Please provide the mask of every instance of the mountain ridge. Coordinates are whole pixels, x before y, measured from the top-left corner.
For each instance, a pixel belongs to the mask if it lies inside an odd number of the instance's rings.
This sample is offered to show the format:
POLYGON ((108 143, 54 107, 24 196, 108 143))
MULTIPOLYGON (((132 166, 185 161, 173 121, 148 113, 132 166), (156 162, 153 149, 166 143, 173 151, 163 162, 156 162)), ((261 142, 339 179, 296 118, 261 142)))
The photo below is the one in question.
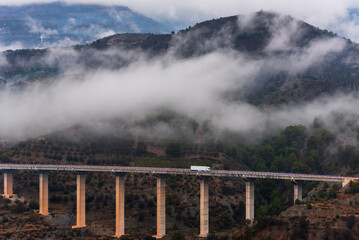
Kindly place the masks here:
MULTIPOLYGON (((135 33, 117 34, 97 40, 89 44, 83 45, 77 45, 70 49, 74 49, 77 56, 76 62, 83 64, 91 69, 102 68, 117 69, 131 64, 126 59, 118 58, 111 63, 106 65, 96 58, 93 51, 100 53, 107 51, 139 51, 144 53, 151 59, 171 52, 178 57, 187 59, 216 51, 234 50, 235 53, 243 54, 249 59, 272 59, 295 58, 301 54, 308 54, 315 49, 317 42, 326 41, 334 47, 341 44, 343 48, 334 52, 328 47, 328 54, 317 62, 310 63, 305 71, 298 74, 283 74, 282 70, 270 69, 264 70, 270 74, 264 74, 258 86, 253 86, 250 93, 234 93, 236 99, 257 99, 252 104, 280 104, 280 102, 292 102, 301 101, 301 98, 310 100, 320 95, 322 90, 324 94, 332 94, 337 90, 347 92, 358 91, 359 61, 359 49, 358 45, 333 33, 319 29, 302 21, 298 21, 289 16, 261 11, 248 16, 233 16, 205 21, 183 30, 175 34, 141 34, 135 33), (305 88, 299 96, 296 89, 289 89, 283 84, 289 80, 301 86, 301 79, 310 79, 314 82, 318 80, 331 87, 322 89, 315 87, 316 91, 306 97, 304 93, 312 87, 305 88), (298 96, 294 99, 272 96, 273 89, 280 89, 284 87, 292 95, 298 96), (285 43, 277 43, 276 36, 282 34, 287 38, 285 43), (330 43, 337 40, 339 43, 330 43), (289 35, 285 36, 287 30, 289 35), (292 30, 297 28, 297 32, 292 30)), ((51 65, 46 62, 46 57, 52 49, 35 49, 7 51, 2 54, 8 64, 0 67, 0 74, 8 83, 30 79, 38 79, 53 77, 61 74, 60 64, 67 61, 67 56, 51 65)))

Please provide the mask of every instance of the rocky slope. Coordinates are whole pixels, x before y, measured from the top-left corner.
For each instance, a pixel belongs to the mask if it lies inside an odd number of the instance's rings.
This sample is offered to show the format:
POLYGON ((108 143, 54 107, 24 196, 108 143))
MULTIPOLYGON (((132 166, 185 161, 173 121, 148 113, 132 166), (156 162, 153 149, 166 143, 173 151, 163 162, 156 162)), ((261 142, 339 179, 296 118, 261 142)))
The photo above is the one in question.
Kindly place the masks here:
POLYGON ((271 217, 264 220, 252 228, 244 227, 240 228, 240 230, 236 230, 228 236, 231 239, 276 239, 280 240, 291 239, 306 239, 310 240, 319 239, 326 239, 330 240, 339 239, 357 239, 358 233, 358 214, 359 194, 352 195, 342 195, 335 199, 325 202, 316 203, 308 205, 304 204, 291 207, 282 213, 277 217, 271 217))

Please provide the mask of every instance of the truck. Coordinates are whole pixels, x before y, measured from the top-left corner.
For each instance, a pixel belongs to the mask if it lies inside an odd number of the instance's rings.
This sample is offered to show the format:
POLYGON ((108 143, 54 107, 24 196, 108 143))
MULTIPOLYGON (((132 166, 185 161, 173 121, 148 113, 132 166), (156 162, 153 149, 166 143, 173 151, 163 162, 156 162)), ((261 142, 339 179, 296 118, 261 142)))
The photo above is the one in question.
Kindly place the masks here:
POLYGON ((212 169, 210 167, 206 166, 191 166, 191 171, 197 171, 208 172, 212 169))

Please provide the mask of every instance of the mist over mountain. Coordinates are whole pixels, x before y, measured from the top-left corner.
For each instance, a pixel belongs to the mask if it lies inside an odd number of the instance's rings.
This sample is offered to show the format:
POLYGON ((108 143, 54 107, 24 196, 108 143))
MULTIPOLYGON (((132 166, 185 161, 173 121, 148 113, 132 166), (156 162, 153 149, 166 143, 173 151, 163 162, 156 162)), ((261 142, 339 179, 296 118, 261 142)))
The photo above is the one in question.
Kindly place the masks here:
MULTIPOLYGON (((174 34, 118 34, 100 39, 86 45, 77 45, 76 47, 10 51, 4 52, 0 61, 0 75, 10 83, 25 80, 32 80, 57 76, 70 72, 79 72, 83 69, 104 69, 113 70, 120 69, 140 59, 154 59, 164 55, 187 59, 205 55, 209 53, 225 51, 240 55, 250 60, 262 60, 268 63, 259 75, 262 83, 257 86, 267 88, 262 95, 279 87, 272 84, 283 84, 283 80, 291 78, 291 83, 299 79, 305 86, 308 81, 312 83, 324 81, 322 90, 331 92, 336 88, 357 89, 358 85, 357 81, 358 45, 331 32, 319 29, 306 23, 287 16, 269 12, 259 12, 254 14, 222 18, 203 22, 174 34), (263 86, 265 79, 270 86, 263 86)), ((265 96, 256 99, 257 104, 264 100, 265 96)), ((299 96, 310 100, 311 96, 301 96, 299 96)))
POLYGON ((118 120, 134 131, 147 136, 175 136, 171 124, 153 121, 149 124, 144 124, 156 115, 169 112, 182 119, 192 119, 202 128, 209 123, 217 135, 226 131, 233 131, 251 139, 261 139, 264 135, 276 133, 288 125, 299 124, 310 126, 317 117, 330 121, 339 113, 359 114, 354 110, 357 100, 355 94, 358 88, 358 45, 331 32, 317 28, 288 16, 270 12, 261 11, 256 13, 222 18, 206 21, 173 34, 118 34, 97 40, 90 44, 64 48, 30 49, 2 52, 0 74, 7 83, 2 95, 0 109, 8 114, 1 119, 0 135, 13 137, 36 136, 80 124, 94 126, 111 131, 106 121, 118 120))
POLYGON ((96 39, 115 34, 116 33, 168 33, 172 31, 172 26, 165 25, 143 15, 133 11, 125 6, 109 6, 86 4, 69 4, 61 2, 51 2, 53 3, 33 4, 14 6, 0 6, 0 49, 4 50, 8 49, 31 48, 42 48, 52 46, 68 46, 90 42, 96 39))

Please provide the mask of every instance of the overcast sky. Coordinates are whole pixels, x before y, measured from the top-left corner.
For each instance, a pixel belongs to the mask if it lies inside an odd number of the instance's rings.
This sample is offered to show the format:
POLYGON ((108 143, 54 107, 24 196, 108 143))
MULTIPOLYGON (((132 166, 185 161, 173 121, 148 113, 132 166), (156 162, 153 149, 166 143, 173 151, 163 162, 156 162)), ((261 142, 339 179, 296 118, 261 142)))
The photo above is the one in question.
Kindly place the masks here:
MULTIPOLYGON (((359 1, 355 0, 269 0, 254 0, 250 1, 244 0, 183 0, 67 0, 64 2, 73 3, 91 3, 111 5, 123 5, 154 19, 161 21, 175 21, 184 22, 190 24, 214 18, 232 15, 243 14, 249 13, 261 10, 271 10, 285 14, 288 14, 322 28, 332 30, 348 37, 355 41, 359 41, 359 28, 356 23, 348 19, 347 9, 359 7, 359 1)), ((1 0, 0 5, 19 5, 23 4, 52 2, 52 0, 1 0)))

